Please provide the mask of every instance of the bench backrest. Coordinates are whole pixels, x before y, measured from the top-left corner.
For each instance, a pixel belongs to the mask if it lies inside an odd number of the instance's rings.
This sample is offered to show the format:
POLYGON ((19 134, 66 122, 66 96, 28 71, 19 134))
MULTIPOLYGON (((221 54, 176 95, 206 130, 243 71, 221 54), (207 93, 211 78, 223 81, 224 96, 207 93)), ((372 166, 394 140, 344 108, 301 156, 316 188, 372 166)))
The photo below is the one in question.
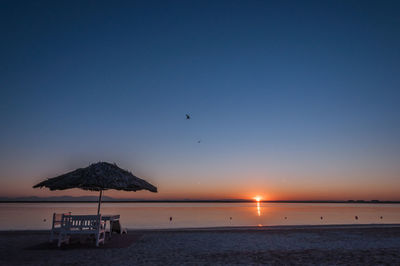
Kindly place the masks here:
POLYGON ((62 216, 65 215, 65 216, 70 215, 71 215, 71 212, 66 212, 68 213, 53 213, 52 228, 57 228, 61 227, 62 220, 62 216))
POLYGON ((71 230, 99 230, 101 225, 101 214, 97 215, 63 215, 62 217, 61 228, 68 231, 71 230))

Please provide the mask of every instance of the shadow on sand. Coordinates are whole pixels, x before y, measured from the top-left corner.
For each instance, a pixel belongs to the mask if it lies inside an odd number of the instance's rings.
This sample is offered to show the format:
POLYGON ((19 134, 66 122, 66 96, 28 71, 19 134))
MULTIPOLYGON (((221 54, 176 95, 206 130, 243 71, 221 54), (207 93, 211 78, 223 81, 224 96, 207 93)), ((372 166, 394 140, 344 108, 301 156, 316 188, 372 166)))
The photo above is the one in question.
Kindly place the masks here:
POLYGON ((122 248, 126 248, 130 246, 141 239, 142 234, 124 234, 122 235, 114 235, 111 239, 107 239, 104 245, 101 244, 99 247, 96 247, 94 239, 89 239, 71 238, 70 244, 64 244, 59 248, 57 245, 57 239, 53 243, 45 242, 24 248, 27 250, 61 250, 84 249, 99 249, 122 248))

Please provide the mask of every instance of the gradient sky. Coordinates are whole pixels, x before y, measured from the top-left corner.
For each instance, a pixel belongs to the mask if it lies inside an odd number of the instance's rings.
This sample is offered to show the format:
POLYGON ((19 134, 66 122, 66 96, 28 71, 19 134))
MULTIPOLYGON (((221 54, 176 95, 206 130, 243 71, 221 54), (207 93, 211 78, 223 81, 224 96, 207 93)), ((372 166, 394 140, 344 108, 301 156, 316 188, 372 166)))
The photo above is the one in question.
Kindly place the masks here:
POLYGON ((400 1, 12 1, 2 0, 0 6, 0 196, 22 196, 97 195, 90 192, 75 190, 56 192, 31 188, 38 181, 99 161, 113 162, 158 186, 159 193, 140 192, 134 193, 107 191, 106 196, 158 199, 250 198, 258 194, 269 200, 333 199, 337 200, 362 199, 400 200, 400 1), (185 120, 185 113, 192 114, 192 120, 185 120))

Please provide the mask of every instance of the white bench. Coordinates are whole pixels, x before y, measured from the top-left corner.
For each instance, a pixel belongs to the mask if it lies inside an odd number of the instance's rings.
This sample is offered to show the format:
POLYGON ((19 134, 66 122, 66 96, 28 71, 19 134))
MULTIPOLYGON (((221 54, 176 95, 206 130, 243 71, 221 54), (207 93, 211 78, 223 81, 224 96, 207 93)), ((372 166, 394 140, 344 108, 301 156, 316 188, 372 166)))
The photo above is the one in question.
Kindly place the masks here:
POLYGON ((100 242, 104 244, 105 236, 105 224, 101 218, 101 214, 97 215, 63 215, 62 216, 58 242, 58 247, 60 247, 62 243, 69 243, 70 237, 72 235, 94 235, 96 240, 96 246, 99 246, 100 242))

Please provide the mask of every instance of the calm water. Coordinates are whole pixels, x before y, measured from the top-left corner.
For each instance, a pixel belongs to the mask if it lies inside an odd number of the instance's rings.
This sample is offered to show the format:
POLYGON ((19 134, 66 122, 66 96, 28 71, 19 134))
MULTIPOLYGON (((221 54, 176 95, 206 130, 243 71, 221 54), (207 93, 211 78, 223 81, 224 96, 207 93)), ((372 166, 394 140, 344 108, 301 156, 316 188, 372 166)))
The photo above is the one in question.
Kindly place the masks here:
MULTIPOLYGON (((123 226, 129 228, 176 228, 234 226, 246 226, 299 225, 344 224, 400 223, 400 204, 331 204, 303 203, 258 203, 103 203, 101 214, 120 214, 123 226), (354 217, 358 215, 358 221, 354 217), (172 221, 168 220, 172 216, 172 221)), ((51 226, 52 212, 66 212, 70 211, 74 214, 97 214, 97 203, 0 203, 0 230, 49 229, 51 226)))

